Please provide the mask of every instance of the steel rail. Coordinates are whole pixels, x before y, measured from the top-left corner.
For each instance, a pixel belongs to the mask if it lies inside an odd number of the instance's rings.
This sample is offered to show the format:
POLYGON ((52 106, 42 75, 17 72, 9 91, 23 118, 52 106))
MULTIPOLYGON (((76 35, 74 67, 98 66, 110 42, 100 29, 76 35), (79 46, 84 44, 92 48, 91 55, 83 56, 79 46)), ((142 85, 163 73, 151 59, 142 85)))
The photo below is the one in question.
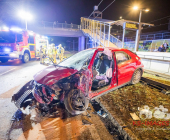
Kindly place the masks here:
POLYGON ((157 89, 161 90, 162 93, 164 93, 164 94, 170 94, 169 92, 166 92, 166 91, 170 91, 170 85, 164 84, 151 79, 144 77, 141 78, 141 81, 146 82, 149 86, 151 86, 157 89), (166 90, 166 91, 165 90, 166 90))

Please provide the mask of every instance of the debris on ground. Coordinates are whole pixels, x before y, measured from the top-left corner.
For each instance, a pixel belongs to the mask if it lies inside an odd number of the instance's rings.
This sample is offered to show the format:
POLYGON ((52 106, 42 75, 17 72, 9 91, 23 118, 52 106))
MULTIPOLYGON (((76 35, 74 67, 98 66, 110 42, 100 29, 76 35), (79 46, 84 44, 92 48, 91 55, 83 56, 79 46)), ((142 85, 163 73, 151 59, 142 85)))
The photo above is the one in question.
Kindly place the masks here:
POLYGON ((12 117, 11 121, 19 121, 23 119, 23 115, 22 111, 18 109, 12 117))
POLYGON ((88 106, 87 110, 91 110, 90 106, 89 108, 88 106))
POLYGON ((92 123, 85 119, 82 120, 83 125, 91 125, 92 123))
POLYGON ((104 111, 103 110, 101 106, 100 106, 98 102, 94 101, 93 100, 92 105, 95 111, 91 113, 95 114, 99 114, 97 115, 101 117, 100 118, 109 132, 113 137, 114 140, 117 140, 116 138, 120 139, 119 140, 123 140, 123 136, 119 133, 118 128, 113 124, 108 116, 108 114, 104 111), (107 116, 102 117, 101 112, 101 110, 103 115, 107 114, 107 116))
MULTIPOLYGON (((16 126, 16 123, 12 123, 11 127, 7 133, 7 139, 10 140, 12 135, 12 134, 16 132, 16 128, 17 130, 19 129, 23 131, 23 134, 20 135, 18 139, 20 140, 25 138, 26 139, 47 139, 45 140, 58 139, 65 140, 65 139, 90 140, 94 140, 96 139, 103 140, 107 137, 108 140, 113 140, 113 136, 109 133, 103 122, 101 121, 99 116, 97 114, 93 114, 94 110, 92 106, 90 105, 91 110, 87 110, 84 114, 85 115, 82 114, 75 116, 70 115, 67 111, 64 111, 64 116, 66 116, 62 119, 59 115, 53 118, 45 117, 40 121, 42 122, 36 123, 31 121, 29 116, 24 117, 23 119, 19 121, 14 121, 20 124, 16 126)), ((19 111, 16 113, 14 114, 19 114, 19 111)))
POLYGON ((127 127, 130 130, 134 133, 136 137, 142 140, 148 139, 155 140, 160 139, 164 139, 164 136, 170 136, 170 129, 169 122, 167 119, 161 118, 156 118, 153 116, 158 116, 161 111, 159 107, 161 105, 168 110, 167 112, 163 112, 160 114, 164 113, 164 117, 166 113, 168 116, 170 113, 170 97, 160 92, 156 89, 153 89, 146 85, 144 85, 140 83, 139 83, 135 85, 128 85, 109 93, 105 95, 100 98, 100 102, 107 105, 110 109, 114 113, 118 120, 121 120, 127 127), (131 116, 130 113, 134 112, 132 113, 134 113, 141 118, 144 118, 139 121, 134 121, 131 116), (148 114, 142 114, 142 111, 138 110, 138 108, 139 108, 143 109, 146 104, 149 108, 148 114))
POLYGON ((140 120, 140 118, 135 114, 137 113, 130 113, 131 116, 133 120, 140 120))
POLYGON ((98 111, 97 110, 97 114, 104 118, 106 118, 108 114, 103 110, 102 109, 98 111))

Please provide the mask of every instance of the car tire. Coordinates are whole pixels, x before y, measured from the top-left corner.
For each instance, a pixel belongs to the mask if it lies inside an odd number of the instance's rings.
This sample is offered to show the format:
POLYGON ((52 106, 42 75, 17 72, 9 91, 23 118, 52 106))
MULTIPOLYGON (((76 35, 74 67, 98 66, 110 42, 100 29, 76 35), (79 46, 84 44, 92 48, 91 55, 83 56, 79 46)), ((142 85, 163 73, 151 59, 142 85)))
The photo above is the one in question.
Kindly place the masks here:
POLYGON ((142 76, 142 71, 140 69, 136 69, 138 70, 134 70, 136 71, 134 72, 131 80, 131 84, 137 84, 140 80, 142 76))
POLYGON ((28 53, 24 53, 24 55, 22 57, 22 62, 25 63, 29 62, 29 60, 30 58, 28 53))
POLYGON ((8 59, 2 59, 0 60, 3 64, 4 63, 8 62, 8 59))
MULTIPOLYGON (((64 104, 67 111, 72 115, 77 115, 83 113, 88 107, 89 103, 89 99, 86 97, 85 97, 83 93, 81 93, 79 89, 74 89, 72 90, 68 93, 65 95, 64 100, 64 104), (75 109, 75 104, 72 103, 75 102, 75 100, 74 101, 73 102, 73 98, 75 99, 75 96, 74 94, 75 92, 78 93, 77 96, 78 94, 82 97, 81 99, 83 102, 83 107, 77 106, 76 107, 75 109)), ((78 97, 76 100, 76 103, 78 99, 79 101, 78 97)))

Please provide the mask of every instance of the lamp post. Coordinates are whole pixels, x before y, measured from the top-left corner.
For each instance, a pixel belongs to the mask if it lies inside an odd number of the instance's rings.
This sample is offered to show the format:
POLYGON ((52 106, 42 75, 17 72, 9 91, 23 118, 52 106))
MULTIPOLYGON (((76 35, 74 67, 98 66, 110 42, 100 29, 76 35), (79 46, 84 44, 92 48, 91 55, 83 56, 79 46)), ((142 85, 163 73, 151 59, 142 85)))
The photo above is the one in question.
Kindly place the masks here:
POLYGON ((136 6, 133 7, 134 10, 138 10, 139 9, 140 10, 139 19, 139 27, 136 33, 136 37, 135 48, 135 52, 138 51, 140 38, 141 28, 142 30, 141 24, 142 26, 141 21, 142 13, 143 11, 147 12, 150 10, 145 8, 140 9, 136 6))
POLYGON ((25 20, 25 27, 27 31, 27 24, 28 20, 32 20, 33 17, 32 16, 30 13, 24 11, 20 11, 18 15, 19 15, 19 17, 25 20))

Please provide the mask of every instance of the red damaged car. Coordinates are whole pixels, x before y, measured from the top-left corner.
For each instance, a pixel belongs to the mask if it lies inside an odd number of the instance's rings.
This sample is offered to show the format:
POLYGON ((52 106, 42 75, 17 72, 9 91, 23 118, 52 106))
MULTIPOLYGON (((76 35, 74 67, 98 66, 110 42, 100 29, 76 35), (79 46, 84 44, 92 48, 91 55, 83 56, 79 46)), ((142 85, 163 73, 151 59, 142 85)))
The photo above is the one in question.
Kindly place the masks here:
POLYGON ((17 92, 17 93, 13 95, 12 100, 19 109, 21 109, 24 114, 31 114, 32 117, 36 117, 35 112, 44 116, 52 115, 57 111, 58 105, 59 107, 62 103, 70 114, 74 115, 79 114, 85 111, 88 106, 90 100, 92 100, 104 94, 108 93, 129 83, 134 84, 138 83, 143 73, 143 65, 140 59, 137 55, 130 51, 125 49, 111 48, 94 48, 85 50, 78 53, 66 59, 57 65, 50 66, 43 70, 39 72, 34 76, 34 80, 30 81, 17 92))

